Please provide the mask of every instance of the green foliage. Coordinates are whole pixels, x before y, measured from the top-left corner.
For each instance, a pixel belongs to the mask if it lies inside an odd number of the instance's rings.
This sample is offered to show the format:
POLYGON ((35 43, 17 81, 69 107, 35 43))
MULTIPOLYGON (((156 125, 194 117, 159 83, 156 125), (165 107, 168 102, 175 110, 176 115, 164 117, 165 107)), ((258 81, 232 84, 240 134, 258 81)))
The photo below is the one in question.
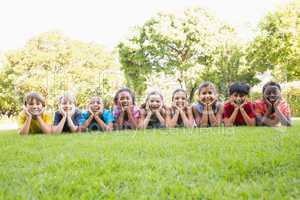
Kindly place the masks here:
POLYGON ((237 38, 233 28, 219 20, 206 10, 201 8, 186 9, 183 13, 160 13, 145 22, 142 26, 136 27, 132 30, 131 35, 125 40, 119 43, 118 47, 120 60, 123 69, 126 75, 126 79, 134 89, 143 91, 145 87, 145 82, 152 72, 161 72, 174 75, 176 80, 187 89, 188 93, 193 94, 200 82, 207 79, 217 80, 218 88, 225 84, 221 83, 223 76, 231 77, 229 81, 233 78, 242 79, 247 76, 246 82, 255 83, 254 77, 255 73, 254 68, 244 67, 245 63, 241 61, 245 57, 236 45, 237 38), (224 75, 224 69, 230 72, 224 75), (136 86, 143 87, 140 89, 136 86))
POLYGON ((245 54, 243 46, 233 41, 226 41, 223 45, 219 45, 214 52, 212 58, 208 64, 207 62, 207 67, 203 71, 200 76, 202 80, 209 80, 215 84, 219 92, 221 99, 225 100, 228 96, 228 91, 230 86, 233 82, 238 81, 244 82, 249 84, 252 86, 258 83, 260 81, 255 77, 256 73, 256 69, 249 66, 245 60, 245 54))
POLYGON ((16 134, 16 132, 0 132, 0 199, 231 199, 299 199, 299 155, 300 147, 299 122, 298 125, 290 128, 276 128, 246 127, 228 128, 159 130, 137 131, 128 131, 98 135, 99 134, 69 134, 49 136, 39 135, 23 137, 16 134))
POLYGON ((278 8, 276 12, 268 14, 261 22, 259 27, 260 31, 252 43, 248 46, 248 56, 247 58, 250 64, 262 72, 268 69, 273 70, 274 77, 279 81, 293 80, 299 80, 300 76, 300 2, 298 1, 294 1, 279 8, 278 8))
POLYGON ((52 108, 57 104, 58 97, 67 91, 77 95, 77 105, 82 108, 90 97, 96 95, 100 95, 108 99, 121 83, 123 79, 110 72, 114 70, 119 72, 119 68, 116 65, 113 55, 100 46, 92 43, 86 43, 79 41, 70 39, 57 32, 49 32, 40 35, 30 40, 23 49, 7 52, 5 55, 4 66, 1 70, 0 87, 1 100, 0 107, 3 110, 15 112, 20 106, 20 101, 28 91, 37 91, 46 97, 48 105, 52 108))
POLYGON ((292 87, 283 93, 283 95, 286 99, 287 100, 292 111, 292 116, 296 117, 300 117, 300 88, 294 88, 292 87))

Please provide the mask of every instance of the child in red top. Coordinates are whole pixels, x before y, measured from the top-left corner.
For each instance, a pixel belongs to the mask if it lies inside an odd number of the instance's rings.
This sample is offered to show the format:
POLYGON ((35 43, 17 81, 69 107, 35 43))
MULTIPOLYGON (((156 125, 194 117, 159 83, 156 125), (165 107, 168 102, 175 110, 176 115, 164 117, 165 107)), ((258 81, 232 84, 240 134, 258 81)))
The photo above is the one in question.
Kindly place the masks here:
POLYGON ((255 103, 255 113, 256 111, 257 124, 259 125, 276 126, 281 124, 287 126, 291 126, 291 112, 288 104, 281 96, 281 89, 280 85, 274 82, 270 81, 263 86, 263 99, 257 100, 255 103))
POLYGON ((244 83, 236 82, 230 86, 229 92, 230 94, 230 98, 224 105, 224 111, 223 115, 224 121, 225 126, 230 126, 234 125, 238 126, 242 125, 253 126, 255 125, 255 113, 253 104, 249 101, 247 99, 248 94, 249 96, 250 86, 244 83))

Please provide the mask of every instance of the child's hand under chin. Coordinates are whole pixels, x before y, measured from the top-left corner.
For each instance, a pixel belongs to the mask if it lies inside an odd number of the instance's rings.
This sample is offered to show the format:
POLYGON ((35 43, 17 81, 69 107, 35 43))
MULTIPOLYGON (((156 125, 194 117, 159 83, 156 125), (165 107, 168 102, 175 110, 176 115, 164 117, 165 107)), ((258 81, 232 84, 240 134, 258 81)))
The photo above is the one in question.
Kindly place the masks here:
POLYGON ((70 111, 69 109, 67 112, 68 116, 72 117, 75 113, 75 108, 73 105, 70 111))
POLYGON ((205 105, 207 106, 211 106, 216 100, 215 98, 210 99, 208 98, 203 98, 201 102, 205 105))
POLYGON ((44 108, 43 108, 35 112, 33 112, 31 111, 32 116, 36 117, 41 116, 44 111, 44 108))
POLYGON ((99 109, 98 110, 92 109, 91 105, 89 108, 89 113, 94 116, 95 115, 99 115, 103 113, 103 108, 102 107, 99 109))
POLYGON ((32 114, 26 106, 23 106, 23 110, 25 114, 29 117, 32 117, 32 114))
POLYGON ((67 112, 61 107, 63 106, 59 106, 59 111, 62 116, 67 116, 67 112))
POLYGON ((120 105, 122 106, 120 106, 123 112, 127 112, 130 111, 131 107, 132 109, 132 105, 129 101, 128 103, 124 104, 121 103, 120 105))

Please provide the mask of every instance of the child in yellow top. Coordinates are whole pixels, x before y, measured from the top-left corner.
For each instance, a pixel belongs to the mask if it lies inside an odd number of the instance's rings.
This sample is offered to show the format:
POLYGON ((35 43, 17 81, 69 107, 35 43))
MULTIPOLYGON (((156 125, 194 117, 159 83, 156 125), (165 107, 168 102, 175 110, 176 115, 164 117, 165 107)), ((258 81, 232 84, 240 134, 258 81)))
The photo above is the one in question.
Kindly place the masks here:
POLYGON ((45 102, 42 96, 37 93, 33 92, 27 95, 24 99, 23 111, 19 114, 18 119, 18 127, 19 125, 18 133, 22 135, 33 133, 44 133, 46 134, 51 133, 52 129, 51 122, 52 122, 52 118, 51 114, 45 112, 45 102))

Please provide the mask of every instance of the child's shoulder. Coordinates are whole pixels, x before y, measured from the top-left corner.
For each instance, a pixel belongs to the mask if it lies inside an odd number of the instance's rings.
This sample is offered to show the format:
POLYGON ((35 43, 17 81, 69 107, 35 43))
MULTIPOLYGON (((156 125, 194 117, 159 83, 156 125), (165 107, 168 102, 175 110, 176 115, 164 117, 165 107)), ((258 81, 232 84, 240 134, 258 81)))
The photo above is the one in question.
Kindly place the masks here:
POLYGON ((21 121, 25 121, 27 117, 26 113, 22 110, 22 111, 19 112, 18 116, 18 120, 21 121))
POLYGON ((233 106, 230 101, 231 100, 227 100, 223 103, 223 107, 226 108, 233 106))
POLYGON ((112 113, 112 111, 107 109, 104 109, 103 111, 103 115, 111 115, 112 113))
POLYGON ((262 99, 257 99, 252 103, 257 104, 265 104, 265 101, 262 99))
POLYGON ((79 108, 75 108, 75 113, 82 113, 80 109, 79 108))
POLYGON ((47 110, 45 110, 42 114, 42 116, 48 116, 46 117, 51 116, 52 116, 52 112, 47 110))

